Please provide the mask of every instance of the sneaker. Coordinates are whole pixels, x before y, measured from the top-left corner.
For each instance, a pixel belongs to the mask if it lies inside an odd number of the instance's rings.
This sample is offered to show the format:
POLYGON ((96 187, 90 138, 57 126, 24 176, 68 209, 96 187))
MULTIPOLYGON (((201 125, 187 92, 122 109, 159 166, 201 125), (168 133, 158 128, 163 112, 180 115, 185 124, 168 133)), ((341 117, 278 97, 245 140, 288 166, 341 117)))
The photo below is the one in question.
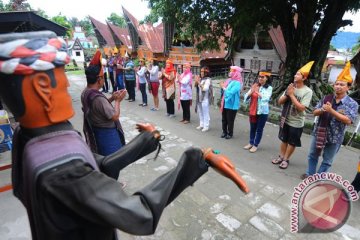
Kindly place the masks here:
POLYGON ((130 99, 129 102, 134 102, 136 100, 130 99))
POLYGON ((143 104, 138 104, 138 106, 143 106, 143 104))
POLYGON ((186 120, 183 119, 183 120, 178 121, 182 123, 186 120))
POLYGON ((147 105, 147 103, 142 104, 143 107, 146 107, 147 105))
POLYGON ((202 129, 202 132, 206 132, 209 131, 209 128, 205 127, 202 129))
POLYGON ((250 144, 247 144, 247 145, 243 147, 243 149, 248 150, 252 148, 254 146, 250 144))
POLYGON ((170 118, 175 118, 175 115, 174 114, 170 114, 169 117, 170 118))
POLYGON ((231 139, 232 137, 232 135, 229 135, 225 136, 225 139, 231 139))
POLYGON ((171 115, 168 113, 166 113, 165 116, 169 117, 171 115))
POLYGON ((201 126, 196 127, 197 130, 200 130, 204 127, 201 126))
POLYGON ((257 151, 257 147, 256 146, 252 146, 249 150, 250 153, 255 153, 257 151))
POLYGON ((187 124, 191 122, 186 120, 182 122, 185 124, 187 124))
POLYGON ((220 137, 223 138, 225 138, 227 135, 227 133, 222 133, 220 137))

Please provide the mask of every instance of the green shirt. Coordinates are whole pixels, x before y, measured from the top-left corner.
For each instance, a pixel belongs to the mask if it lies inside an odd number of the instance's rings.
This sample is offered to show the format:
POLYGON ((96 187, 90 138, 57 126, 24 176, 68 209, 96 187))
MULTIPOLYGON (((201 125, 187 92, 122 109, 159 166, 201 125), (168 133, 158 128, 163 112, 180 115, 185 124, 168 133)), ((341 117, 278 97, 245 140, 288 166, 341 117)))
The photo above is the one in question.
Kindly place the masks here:
MULTIPOLYGON (((297 128, 301 128, 304 126, 305 116, 305 111, 301 111, 297 110, 294 104, 292 102, 290 109, 290 111, 286 119, 286 123, 290 126, 297 128)), ((301 88, 297 89, 296 87, 294 93, 294 94, 296 98, 300 103, 306 107, 310 105, 313 93, 311 89, 305 85, 301 88)), ((284 91, 283 96, 285 93, 284 91)))

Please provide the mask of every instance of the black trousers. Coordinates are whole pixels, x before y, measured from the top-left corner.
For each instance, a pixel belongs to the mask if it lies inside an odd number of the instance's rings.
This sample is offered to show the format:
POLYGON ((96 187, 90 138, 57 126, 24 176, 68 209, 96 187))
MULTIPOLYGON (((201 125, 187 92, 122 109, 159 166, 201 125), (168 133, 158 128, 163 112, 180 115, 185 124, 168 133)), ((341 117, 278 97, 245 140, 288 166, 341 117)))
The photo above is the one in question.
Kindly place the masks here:
POLYGON ((233 136, 234 121, 236 116, 237 110, 233 110, 224 108, 222 114, 222 127, 223 133, 225 133, 231 136, 233 136))
POLYGON ((174 100, 172 99, 165 99, 167 112, 168 114, 172 114, 172 116, 175 112, 174 100))
POLYGON ((183 109, 183 120, 190 121, 190 100, 180 100, 182 109, 183 109))
POLYGON ((116 88, 115 85, 114 76, 114 72, 110 71, 109 72, 109 77, 113 91, 112 89, 113 93, 114 92, 116 88))
POLYGON ((105 72, 104 75, 104 83, 103 90, 106 92, 110 91, 109 90, 108 81, 107 76, 107 72, 105 72))
POLYGON ((129 96, 129 99, 135 100, 135 89, 136 81, 134 80, 127 80, 126 83, 126 88, 128 92, 129 96))
POLYGON ((355 178, 351 184, 354 186, 356 192, 359 192, 360 190, 360 172, 358 172, 356 176, 355 177, 355 178))

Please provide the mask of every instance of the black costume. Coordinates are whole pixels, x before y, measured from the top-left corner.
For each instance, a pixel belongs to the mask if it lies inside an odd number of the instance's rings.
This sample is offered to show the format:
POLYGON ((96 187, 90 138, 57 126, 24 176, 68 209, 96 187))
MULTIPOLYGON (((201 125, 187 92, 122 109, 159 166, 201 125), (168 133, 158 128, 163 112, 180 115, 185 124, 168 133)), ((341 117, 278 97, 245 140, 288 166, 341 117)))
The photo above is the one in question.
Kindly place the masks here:
MULTIPOLYGON (((187 187, 191 185, 208 170, 208 166, 204 159, 202 150, 192 148, 185 151, 176 167, 158 178, 143 189, 129 196, 122 190, 120 183, 116 181, 120 169, 155 150, 159 140, 154 138, 153 133, 145 132, 140 134, 117 152, 106 157, 98 156, 96 160, 97 167, 76 157, 65 162, 58 160, 53 161, 51 167, 46 162, 42 168, 36 168, 35 174, 36 178, 23 177, 29 172, 22 158, 24 149, 36 138, 47 138, 50 142, 54 142, 53 146, 57 146, 60 137, 51 137, 58 132, 72 133, 69 135, 74 139, 72 126, 67 122, 42 129, 30 130, 18 128, 14 136, 13 163, 13 173, 14 195, 20 199, 27 209, 32 231, 33 240, 55 240, 59 239, 74 240, 86 239, 107 240, 116 239, 115 228, 135 235, 145 235, 154 233, 163 209, 172 201, 187 187), (33 189, 32 193, 27 193, 26 189, 33 189)), ((35 156, 41 156, 56 150, 51 146, 42 153, 37 151, 35 156)), ((79 137, 79 145, 87 147, 79 137)), ((49 159, 45 155, 42 159, 49 159)))

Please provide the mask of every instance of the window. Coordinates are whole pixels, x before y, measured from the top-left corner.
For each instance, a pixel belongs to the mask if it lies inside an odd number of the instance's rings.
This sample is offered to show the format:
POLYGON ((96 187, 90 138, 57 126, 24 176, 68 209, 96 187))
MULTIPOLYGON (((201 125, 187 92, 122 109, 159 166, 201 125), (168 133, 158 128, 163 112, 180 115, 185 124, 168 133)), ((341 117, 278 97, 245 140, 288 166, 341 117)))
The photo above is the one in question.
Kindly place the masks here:
POLYGON ((250 68, 253 70, 259 70, 260 68, 260 60, 254 59, 252 59, 250 64, 250 68))
POLYGON ((266 70, 272 70, 273 66, 273 62, 271 61, 266 61, 266 70))
POLYGON ((77 51, 75 52, 76 56, 81 56, 81 55, 80 51, 77 51))
POLYGON ((245 59, 240 59, 240 66, 241 68, 245 68, 245 59))

